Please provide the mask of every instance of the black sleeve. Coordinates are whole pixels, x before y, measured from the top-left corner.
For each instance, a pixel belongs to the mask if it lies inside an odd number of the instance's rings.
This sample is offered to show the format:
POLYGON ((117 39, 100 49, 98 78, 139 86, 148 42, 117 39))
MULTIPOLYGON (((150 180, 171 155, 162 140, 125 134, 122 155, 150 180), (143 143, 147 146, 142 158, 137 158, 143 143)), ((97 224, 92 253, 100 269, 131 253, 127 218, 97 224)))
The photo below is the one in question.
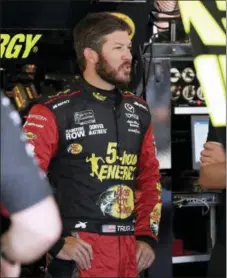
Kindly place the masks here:
POLYGON ((210 119, 209 122, 209 127, 207 141, 211 141, 221 143, 226 151, 226 127, 213 127, 213 126, 210 119))
POLYGON ((208 141, 218 142, 219 141, 217 137, 215 129, 212 124, 210 119, 209 122, 209 126, 207 140, 208 141))
POLYGON ((1 202, 10 214, 23 210, 33 205, 47 197, 52 193, 50 186, 46 179, 44 174, 37 167, 34 158, 32 158, 33 154, 32 146, 26 143, 21 131, 20 122, 21 120, 19 114, 11 107, 9 99, 1 94, 1 202))

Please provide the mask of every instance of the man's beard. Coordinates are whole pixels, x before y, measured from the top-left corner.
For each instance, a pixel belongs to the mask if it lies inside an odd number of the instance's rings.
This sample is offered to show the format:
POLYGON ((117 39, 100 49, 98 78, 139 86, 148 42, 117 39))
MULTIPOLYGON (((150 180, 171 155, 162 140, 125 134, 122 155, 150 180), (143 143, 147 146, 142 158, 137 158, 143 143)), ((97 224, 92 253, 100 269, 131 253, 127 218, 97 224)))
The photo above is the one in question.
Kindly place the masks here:
POLYGON ((126 79, 120 78, 118 76, 118 72, 122 70, 124 67, 125 66, 130 66, 131 68, 131 63, 129 62, 124 62, 117 70, 115 69, 110 65, 108 63, 105 59, 100 53, 99 56, 99 61, 96 65, 96 71, 99 76, 105 81, 119 88, 123 89, 127 89, 131 79, 130 72, 128 75, 130 76, 126 79))

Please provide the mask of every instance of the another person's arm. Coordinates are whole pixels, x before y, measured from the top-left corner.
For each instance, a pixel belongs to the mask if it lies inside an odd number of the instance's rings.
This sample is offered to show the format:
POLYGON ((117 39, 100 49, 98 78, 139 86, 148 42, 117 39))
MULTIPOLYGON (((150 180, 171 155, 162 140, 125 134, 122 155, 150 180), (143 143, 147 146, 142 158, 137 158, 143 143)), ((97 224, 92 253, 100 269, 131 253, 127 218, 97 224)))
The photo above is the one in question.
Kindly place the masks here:
POLYGON ((204 144, 204 148, 201 154, 200 163, 201 161, 200 174, 199 183, 203 189, 224 189, 226 186, 226 154, 223 145, 219 141, 216 135, 215 129, 209 121, 209 130, 208 134, 207 143, 204 144))
MULTIPOLYGON (((10 228, 1 238, 1 246, 2 254, 1 263, 6 264, 10 261, 14 261, 18 263, 29 263, 37 259, 54 244, 60 235, 61 229, 61 223, 60 218, 56 204, 52 196, 52 192, 50 186, 44 176, 34 164, 29 147, 22 139, 20 126, 20 118, 17 112, 10 107, 10 102, 8 98, 1 96, 1 188, 1 203, 8 211, 11 222, 10 228)), ((5 268, 10 270, 10 266, 5 268)))
POLYGON ((57 208, 56 204, 52 196, 48 196, 34 205, 16 213, 14 213, 10 216, 11 224, 9 229, 1 238, 1 247, 7 257, 11 260, 21 264, 27 264, 32 262, 41 257, 56 242, 60 236, 61 228, 60 219, 57 208))
POLYGON ((144 137, 139 159, 139 174, 137 180, 137 191, 135 207, 136 215, 136 225, 135 232, 137 241, 142 242, 139 247, 139 252, 137 249, 137 257, 138 267, 140 271, 150 266, 154 259, 154 250, 157 243, 158 237, 159 225, 161 214, 162 203, 161 198, 161 187, 160 182, 159 163, 156 157, 156 151, 154 138, 152 128, 150 124, 144 137), (153 257, 148 248, 143 247, 148 244, 153 252, 153 257), (143 253, 143 249, 147 249, 143 253))
POLYGON ((214 189, 218 190, 221 189, 225 189, 226 185, 226 163, 217 163, 213 164, 209 164, 201 167, 200 172, 200 177, 199 182, 202 188, 210 189, 214 189))
POLYGON ((201 163, 200 172, 199 183, 202 188, 207 189, 224 189, 226 186, 226 163, 225 152, 223 147, 222 144, 216 142, 212 142, 208 141, 205 145, 204 143, 204 149, 201 153, 201 163))

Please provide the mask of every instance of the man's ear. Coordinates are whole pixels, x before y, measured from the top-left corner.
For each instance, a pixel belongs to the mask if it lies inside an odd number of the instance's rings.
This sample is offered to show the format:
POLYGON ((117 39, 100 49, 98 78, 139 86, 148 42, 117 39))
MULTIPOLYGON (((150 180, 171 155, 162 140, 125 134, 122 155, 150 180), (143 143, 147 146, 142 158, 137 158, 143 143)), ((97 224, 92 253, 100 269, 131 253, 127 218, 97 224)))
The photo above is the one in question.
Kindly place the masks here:
POLYGON ((85 48, 84 51, 84 56, 87 62, 88 62, 94 65, 97 63, 99 58, 97 52, 93 50, 90 48, 85 48))

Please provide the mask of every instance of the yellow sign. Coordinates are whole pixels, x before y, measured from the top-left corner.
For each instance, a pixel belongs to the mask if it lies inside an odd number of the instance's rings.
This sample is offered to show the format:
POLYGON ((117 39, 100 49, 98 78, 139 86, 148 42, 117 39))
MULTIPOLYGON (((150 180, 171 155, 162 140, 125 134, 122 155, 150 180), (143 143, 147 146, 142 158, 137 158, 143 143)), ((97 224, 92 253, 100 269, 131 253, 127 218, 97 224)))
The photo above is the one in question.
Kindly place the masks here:
POLYGON ((129 217, 132 213, 134 210, 134 195, 132 189, 126 185, 116 185, 112 187, 111 187, 101 194, 97 203, 104 216, 105 214, 109 215, 117 219, 125 219, 129 217))
POLYGON ((17 34, 12 36, 8 34, 0 34, 0 50, 1 48, 0 54, 0 58, 13 59, 20 58, 24 59, 28 57, 32 50, 35 54, 38 50, 38 48, 36 45, 43 35, 39 34, 35 34, 37 35, 29 34, 17 34))
POLYGON ((183 1, 179 1, 179 6, 183 15, 182 18, 186 32, 189 33, 192 25, 201 39, 204 45, 221 46, 225 46, 226 42, 226 35, 223 26, 219 25, 217 21, 216 21, 211 13, 207 10, 202 1, 187 1, 181 0, 183 1))
POLYGON ((123 180, 125 181, 134 180, 134 174, 136 170, 137 159, 137 155, 128 153, 125 150, 120 158, 117 154, 117 142, 110 142, 108 145, 106 154, 107 154, 105 158, 97 156, 95 153, 92 153, 91 156, 86 158, 86 162, 91 164, 91 171, 90 175, 93 177, 97 177, 102 183, 103 180, 110 179, 123 180))
POLYGON ((128 16, 122 13, 118 13, 112 12, 111 14, 116 16, 124 20, 130 27, 132 31, 131 36, 130 34, 130 39, 132 39, 134 37, 135 33, 135 25, 132 19, 128 16))
POLYGON ((84 149, 83 148, 80 144, 70 144, 68 148, 67 149, 68 152, 72 154, 77 154, 82 153, 80 152, 84 149))
MULTIPOLYGON (((194 61, 197 74, 199 80, 202 88, 207 106, 208 107, 211 119, 213 125, 217 127, 226 125, 226 19, 224 11, 226 11, 226 1, 215 0, 218 9, 220 14, 220 19, 215 19, 214 11, 209 10, 206 6, 204 1, 189 1, 179 0, 179 5, 185 30, 189 35, 192 25, 197 35, 196 41, 200 39, 204 46, 208 49, 206 53, 198 54, 197 55, 194 61), (223 16, 221 19, 221 13, 223 16)), ((196 45, 193 45, 196 53, 196 45)), ((194 42, 192 36, 192 44, 194 42)))

